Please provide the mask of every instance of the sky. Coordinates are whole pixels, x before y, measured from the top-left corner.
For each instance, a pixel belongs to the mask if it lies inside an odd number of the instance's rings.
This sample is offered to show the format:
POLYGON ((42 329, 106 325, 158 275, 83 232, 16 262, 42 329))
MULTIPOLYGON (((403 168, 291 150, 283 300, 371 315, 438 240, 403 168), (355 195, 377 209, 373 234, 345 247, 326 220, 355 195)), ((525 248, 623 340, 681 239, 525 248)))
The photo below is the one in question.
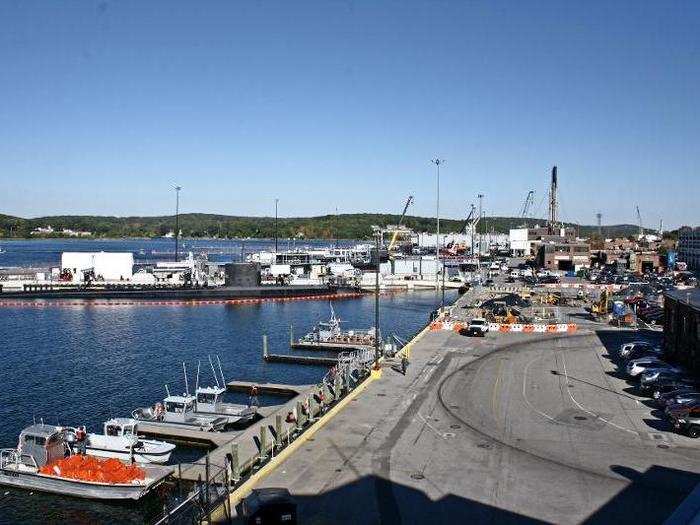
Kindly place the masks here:
POLYGON ((700 1, 437 1, 160 1, 124 0, 109 2, 3 0, 0 13, 0 213, 30 217, 58 214, 157 215, 173 213, 175 183, 181 185, 182 211, 247 215, 272 215, 277 197, 281 216, 311 216, 331 213, 400 212, 408 194, 416 196, 411 215, 435 216, 437 177, 431 158, 445 159, 440 172, 440 215, 460 219, 480 192, 487 215, 517 216, 529 190, 535 190, 534 217, 544 217, 550 169, 558 165, 562 220, 593 225, 600 211, 604 224, 635 223, 638 204, 646 227, 700 224, 700 1))

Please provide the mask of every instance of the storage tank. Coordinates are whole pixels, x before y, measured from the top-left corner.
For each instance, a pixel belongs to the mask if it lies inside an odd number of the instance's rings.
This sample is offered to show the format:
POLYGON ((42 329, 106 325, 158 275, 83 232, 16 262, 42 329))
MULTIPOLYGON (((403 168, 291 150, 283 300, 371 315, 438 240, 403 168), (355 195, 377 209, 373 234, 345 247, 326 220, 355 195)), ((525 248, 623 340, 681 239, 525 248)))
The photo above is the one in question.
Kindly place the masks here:
POLYGON ((225 285, 235 287, 255 287, 261 285, 261 267, 259 263, 228 263, 224 265, 225 277, 225 285))

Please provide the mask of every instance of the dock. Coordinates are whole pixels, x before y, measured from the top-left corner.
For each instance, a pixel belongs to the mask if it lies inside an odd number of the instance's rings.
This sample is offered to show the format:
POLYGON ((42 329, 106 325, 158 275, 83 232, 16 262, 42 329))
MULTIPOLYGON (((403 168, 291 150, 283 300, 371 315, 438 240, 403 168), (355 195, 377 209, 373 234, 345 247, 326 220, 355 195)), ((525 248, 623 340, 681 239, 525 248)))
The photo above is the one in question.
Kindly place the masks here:
POLYGON ((312 387, 312 385, 294 385, 271 383, 260 383, 244 381, 231 381, 226 384, 227 391, 249 393, 253 387, 256 387, 259 394, 266 394, 287 397, 294 397, 298 395, 302 392, 312 387))
POLYGON ((369 345, 365 345, 357 344, 359 345, 340 344, 321 342, 307 342, 298 341, 290 343, 290 347, 293 349, 314 350, 337 351, 373 350, 375 346, 369 345))
POLYGON ((333 357, 311 356, 284 354, 271 354, 267 353, 263 357, 266 362, 277 363, 298 364, 316 366, 333 366, 337 363, 337 359, 333 357))
POLYGON ((181 427, 150 424, 148 422, 138 421, 138 434, 150 438, 164 439, 179 444, 183 444, 208 448, 218 447, 230 441, 240 434, 240 431, 226 432, 213 432, 203 431, 181 427))

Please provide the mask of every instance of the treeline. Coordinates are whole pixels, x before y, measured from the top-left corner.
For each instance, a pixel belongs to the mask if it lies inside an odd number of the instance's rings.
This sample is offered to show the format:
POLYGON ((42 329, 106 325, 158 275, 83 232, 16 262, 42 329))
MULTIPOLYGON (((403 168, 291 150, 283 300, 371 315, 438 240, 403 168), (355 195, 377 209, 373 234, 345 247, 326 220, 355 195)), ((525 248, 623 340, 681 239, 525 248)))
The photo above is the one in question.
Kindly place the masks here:
MULTIPOLYGON (((175 230, 175 216, 139 217, 86 216, 52 216, 27 219, 0 214, 0 237, 19 238, 35 237, 30 233, 37 228, 50 226, 57 232, 48 236, 61 236, 61 230, 88 231, 95 237, 159 237, 175 230)), ((300 218, 279 218, 278 223, 278 234, 279 238, 354 239, 363 239, 371 237, 373 225, 382 227, 398 223, 399 215, 359 213, 300 218)), ((179 215, 179 225, 184 237, 203 237, 236 238, 247 237, 272 238, 275 234, 275 219, 271 217, 244 217, 212 214, 193 213, 179 215)), ((487 217, 479 223, 479 232, 507 233, 509 229, 524 226, 545 225, 541 220, 506 217, 487 217)), ((435 233, 435 218, 408 216, 404 220, 404 225, 418 232, 435 233)), ((633 225, 603 226, 603 237, 625 237, 637 234, 638 228, 633 225)), ((441 232, 460 232, 464 227, 464 220, 441 219, 441 232)), ((566 224, 578 228, 580 236, 586 237, 598 231, 596 226, 581 226, 566 224)))

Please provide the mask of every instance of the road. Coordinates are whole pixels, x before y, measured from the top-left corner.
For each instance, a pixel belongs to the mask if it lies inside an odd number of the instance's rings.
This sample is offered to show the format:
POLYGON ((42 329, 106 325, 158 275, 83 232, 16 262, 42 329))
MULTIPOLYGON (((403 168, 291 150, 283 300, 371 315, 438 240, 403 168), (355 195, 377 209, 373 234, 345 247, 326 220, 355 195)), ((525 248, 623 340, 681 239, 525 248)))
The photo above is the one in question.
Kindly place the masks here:
POLYGON ((700 480, 700 448, 698 442, 674 433, 655 417, 647 400, 636 396, 618 375, 607 351, 624 341, 639 338, 639 333, 609 330, 566 335, 490 334, 484 339, 467 338, 448 331, 429 332, 414 346, 408 373, 405 377, 387 362, 381 377, 262 482, 261 486, 288 487, 298 502, 300 523, 512 523, 535 522, 564 523, 658 523, 667 517, 700 480))

